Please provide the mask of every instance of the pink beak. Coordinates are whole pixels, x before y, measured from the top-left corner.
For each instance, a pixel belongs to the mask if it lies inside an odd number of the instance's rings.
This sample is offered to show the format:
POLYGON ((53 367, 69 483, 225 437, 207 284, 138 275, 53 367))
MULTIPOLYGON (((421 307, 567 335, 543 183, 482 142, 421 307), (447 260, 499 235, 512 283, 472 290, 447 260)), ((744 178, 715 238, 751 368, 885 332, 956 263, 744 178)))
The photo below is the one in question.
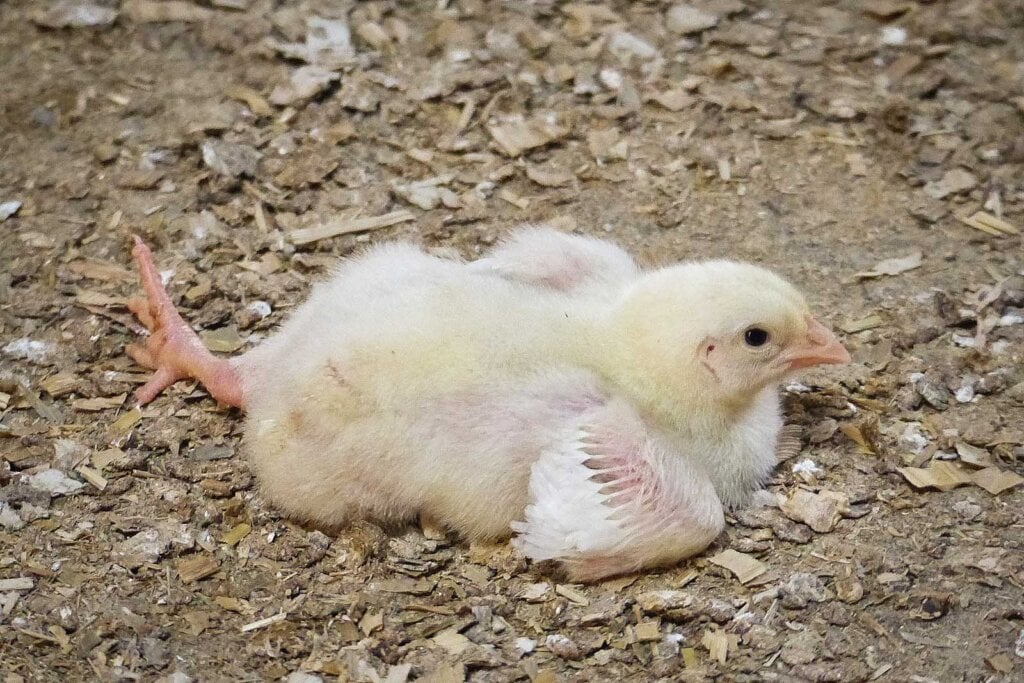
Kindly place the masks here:
POLYGON ((805 340, 794 345, 782 354, 782 361, 789 371, 820 365, 831 364, 845 364, 851 360, 850 354, 834 334, 814 319, 808 316, 808 328, 805 340))

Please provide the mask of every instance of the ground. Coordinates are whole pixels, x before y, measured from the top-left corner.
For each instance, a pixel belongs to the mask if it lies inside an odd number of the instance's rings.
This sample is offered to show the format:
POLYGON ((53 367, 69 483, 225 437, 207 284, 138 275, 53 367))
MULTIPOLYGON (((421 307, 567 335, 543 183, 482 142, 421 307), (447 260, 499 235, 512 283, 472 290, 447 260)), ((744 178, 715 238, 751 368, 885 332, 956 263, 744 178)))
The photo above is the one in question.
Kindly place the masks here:
POLYGON ((0 671, 6 680, 430 680, 1011 681, 1024 672, 1024 490, 1013 473, 1024 473, 1024 285, 1018 227, 1024 227, 1024 6, 1018 1, 833 1, 694 0, 689 9, 666 2, 272 2, 268 0, 40 2, 5 3, 0 21, 0 671), (431 528, 385 532, 368 523, 333 533, 293 525, 263 503, 245 460, 239 413, 221 409, 196 386, 179 385, 139 412, 130 394, 147 376, 122 350, 140 332, 123 305, 136 288, 128 253, 133 232, 151 243, 184 315, 216 351, 235 352, 269 334, 336 260, 368 244, 400 237, 472 258, 516 224, 541 222, 616 240, 650 264, 716 255, 770 265, 803 287, 820 318, 842 332, 855 363, 809 376, 786 390, 787 421, 799 428, 801 452, 781 462, 761 506, 730 513, 727 530, 705 554, 681 566, 590 586, 566 585, 502 547, 468 546, 431 528))

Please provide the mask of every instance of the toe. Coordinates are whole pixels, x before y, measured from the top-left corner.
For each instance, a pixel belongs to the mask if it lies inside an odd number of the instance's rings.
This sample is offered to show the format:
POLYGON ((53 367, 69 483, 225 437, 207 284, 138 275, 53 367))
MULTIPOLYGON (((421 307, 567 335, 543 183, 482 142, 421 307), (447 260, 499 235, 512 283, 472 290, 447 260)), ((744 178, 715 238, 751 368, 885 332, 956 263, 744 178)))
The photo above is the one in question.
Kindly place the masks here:
POLYGON ((157 397, 163 390, 169 387, 183 377, 169 368, 159 368, 146 384, 136 390, 135 395, 139 405, 143 405, 147 404, 157 397))
POLYGON ((127 309, 150 331, 154 330, 155 322, 150 312, 149 300, 144 297, 132 297, 127 302, 127 309))
POLYGON ((142 346, 137 344, 130 344, 126 346, 126 352, 135 362, 144 367, 150 369, 156 369, 157 366, 155 360, 149 350, 142 346))
POLYGON ((140 278, 150 306, 150 312, 157 312, 161 314, 169 310, 173 311, 174 307, 167 294, 158 270, 153 259, 152 253, 148 247, 140 238, 136 237, 132 254, 140 271, 140 278))

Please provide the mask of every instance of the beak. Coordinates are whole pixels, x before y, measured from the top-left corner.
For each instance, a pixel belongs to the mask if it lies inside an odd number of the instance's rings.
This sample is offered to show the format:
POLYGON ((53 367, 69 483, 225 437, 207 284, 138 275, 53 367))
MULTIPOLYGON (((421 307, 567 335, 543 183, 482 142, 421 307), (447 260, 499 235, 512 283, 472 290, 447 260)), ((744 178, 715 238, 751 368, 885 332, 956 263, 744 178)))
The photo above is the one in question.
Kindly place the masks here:
POLYGON ((804 340, 795 344, 782 354, 783 363, 789 371, 820 365, 833 364, 845 364, 851 360, 850 354, 834 334, 813 318, 808 317, 808 330, 804 340))

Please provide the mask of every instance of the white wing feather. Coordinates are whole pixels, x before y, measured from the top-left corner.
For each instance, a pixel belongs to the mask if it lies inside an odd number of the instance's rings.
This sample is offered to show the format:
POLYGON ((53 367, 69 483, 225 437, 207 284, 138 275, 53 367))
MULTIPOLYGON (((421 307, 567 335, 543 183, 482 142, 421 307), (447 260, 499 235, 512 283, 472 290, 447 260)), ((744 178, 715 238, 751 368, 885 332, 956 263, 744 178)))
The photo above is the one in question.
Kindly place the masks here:
POLYGON ((512 529, 519 534, 513 541, 514 545, 527 556, 535 560, 543 560, 607 549, 617 544, 622 535, 622 522, 608 518, 616 511, 604 503, 606 498, 601 492, 602 485, 591 480, 595 471, 584 464, 592 456, 585 451, 583 440, 587 433, 580 431, 565 448, 545 451, 532 467, 529 489, 531 504, 525 509, 525 522, 512 522, 512 529))
POLYGON ((575 576, 585 580, 679 560, 702 550, 719 534, 724 524, 722 507, 711 481, 691 456, 670 449, 648 429, 636 412, 627 404, 614 400, 577 419, 576 426, 560 445, 544 451, 532 467, 529 486, 529 502, 522 521, 513 522, 514 545, 532 560, 558 560, 575 576))

